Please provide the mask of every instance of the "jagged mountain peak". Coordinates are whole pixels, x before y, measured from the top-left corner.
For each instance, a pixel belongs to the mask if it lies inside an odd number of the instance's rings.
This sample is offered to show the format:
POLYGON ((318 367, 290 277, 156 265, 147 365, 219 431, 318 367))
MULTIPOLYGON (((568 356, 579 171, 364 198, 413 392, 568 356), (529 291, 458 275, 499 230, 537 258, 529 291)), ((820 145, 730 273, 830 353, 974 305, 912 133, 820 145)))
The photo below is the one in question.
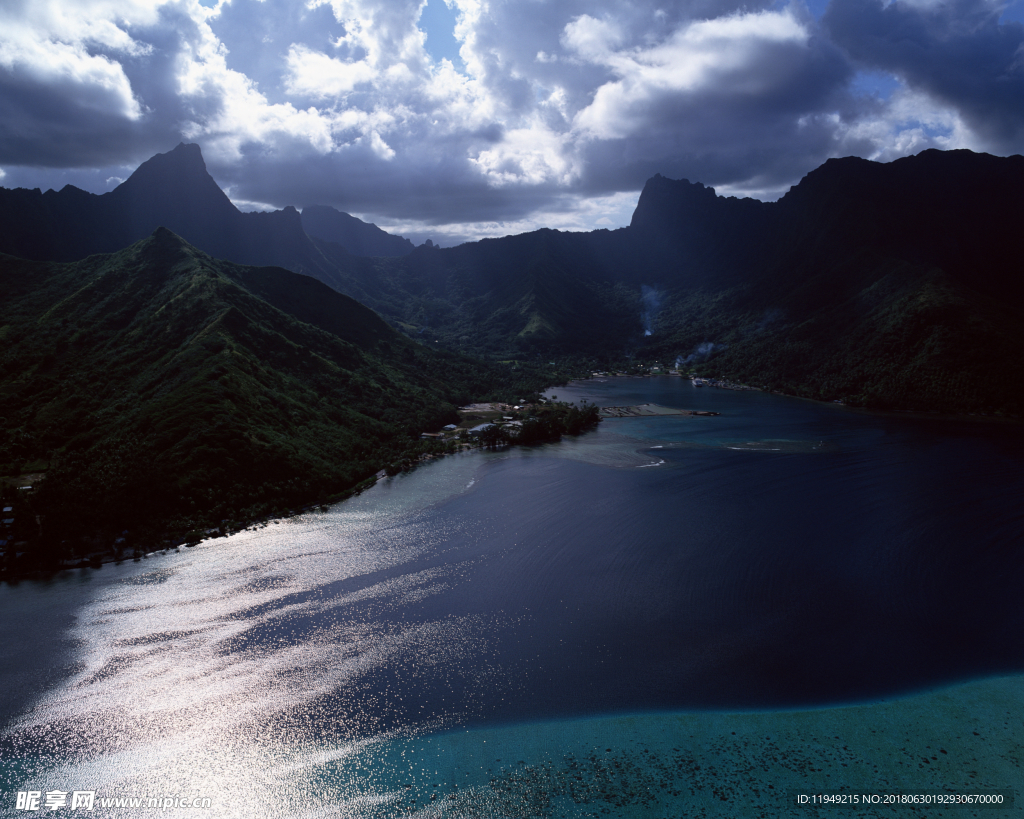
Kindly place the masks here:
POLYGON ((714 188, 706 186, 699 182, 693 183, 686 179, 673 180, 657 174, 647 181, 642 191, 632 217, 630 227, 642 230, 649 228, 659 228, 667 214, 677 219, 681 212, 703 211, 718 198, 714 188))
POLYGON ((183 240, 167 228, 163 226, 159 226, 154 231, 149 238, 150 241, 161 244, 180 243, 185 242, 183 240))
POLYGON ((144 178, 148 175, 169 168, 173 168, 179 172, 184 172, 197 175, 208 175, 208 170, 199 145, 192 143, 180 143, 175 148, 168 152, 156 154, 142 163, 123 185, 134 178, 144 178))
POLYGON ((163 226, 158 226, 150 236, 142 240, 138 245, 155 247, 174 250, 183 249, 188 249, 197 250, 184 239, 173 231, 163 226))
POLYGON ((0 251, 25 258, 70 261, 94 254, 114 252, 150 235, 157 226, 164 226, 211 255, 243 263, 280 265, 332 281, 334 276, 323 254, 345 252, 360 256, 402 256, 414 249, 411 242, 329 207, 323 209, 328 219, 324 231, 307 233, 304 216, 291 205, 274 212, 241 213, 209 173, 199 144, 181 142, 175 148, 147 159, 116 189, 100 196, 67 184, 61 191, 0 190, 0 251), (311 235, 342 246, 334 251, 314 248, 311 235))
POLYGON ((159 272, 167 272, 180 267, 183 263, 194 264, 198 259, 213 259, 166 227, 160 226, 148 236, 111 256, 115 259, 120 253, 128 257, 134 257, 142 262, 149 275, 159 272))
POLYGON ((223 213, 238 212, 208 171, 199 145, 180 143, 177 147, 167 153, 157 154, 141 164, 131 176, 111 193, 116 198, 146 198, 158 196, 165 201, 191 200, 201 207, 214 208, 223 213))

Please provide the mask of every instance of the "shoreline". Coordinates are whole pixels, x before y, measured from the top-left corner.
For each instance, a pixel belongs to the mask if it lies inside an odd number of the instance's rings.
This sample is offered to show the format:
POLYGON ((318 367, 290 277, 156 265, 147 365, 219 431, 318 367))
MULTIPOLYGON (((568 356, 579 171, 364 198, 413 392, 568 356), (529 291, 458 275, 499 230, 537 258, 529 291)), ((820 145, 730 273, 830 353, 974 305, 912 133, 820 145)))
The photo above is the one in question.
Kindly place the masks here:
POLYGON ((283 520, 343 502, 376 484, 385 470, 381 470, 373 476, 360 482, 350 489, 322 501, 313 502, 278 515, 261 516, 248 521, 242 526, 229 530, 211 528, 205 529, 205 536, 195 541, 164 533, 163 545, 136 553, 118 555, 111 549, 95 552, 70 565, 33 569, 24 572, 10 573, 6 570, 0 570, 0 584, 16 585, 23 581, 47 581, 65 572, 90 569, 97 570, 106 565, 118 565, 128 562, 139 562, 154 556, 165 556, 228 536, 242 532, 264 528, 271 523, 283 520))
MULTIPOLYGON (((156 555, 167 556, 172 553, 180 553, 182 548, 190 548, 241 532, 264 528, 269 524, 344 502, 377 484, 381 480, 403 472, 412 471, 422 464, 440 458, 488 447, 485 443, 453 438, 457 445, 449 451, 424 452, 393 473, 385 467, 346 490, 279 514, 265 515, 246 521, 238 528, 211 527, 204 529, 204 536, 196 540, 165 532, 158 541, 161 546, 118 556, 114 547, 77 559, 75 563, 12 573, 5 569, 0 570, 0 584, 16 585, 23 581, 46 581, 64 572, 88 569, 96 570, 106 565, 140 561, 156 555)), ((571 437, 589 431, 593 427, 585 427, 578 433, 560 433, 558 438, 546 439, 534 443, 548 443, 561 439, 563 434, 571 437)), ((534 442, 518 442, 511 440, 502 444, 503 448, 515 446, 533 446, 534 442)), ((462 409, 480 412, 484 406, 492 407, 492 403, 476 404, 462 409)), ((565 402, 553 402, 552 407, 565 402)))

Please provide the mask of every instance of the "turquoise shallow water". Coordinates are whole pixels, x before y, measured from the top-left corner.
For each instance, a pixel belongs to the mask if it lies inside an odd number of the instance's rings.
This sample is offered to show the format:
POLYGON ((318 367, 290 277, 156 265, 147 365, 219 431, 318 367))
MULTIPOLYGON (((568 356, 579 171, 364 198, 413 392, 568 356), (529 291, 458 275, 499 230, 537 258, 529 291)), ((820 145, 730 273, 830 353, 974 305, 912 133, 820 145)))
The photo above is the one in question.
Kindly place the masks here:
POLYGON ((798 795, 839 794, 858 797, 999 791, 1011 798, 1020 781, 1020 763, 1024 754, 1020 705, 1024 691, 1020 677, 988 680, 885 703, 791 712, 747 713, 679 713, 630 715, 463 731, 381 742, 348 758, 326 764, 318 771, 317 786, 335 790, 335 801, 356 816, 379 815, 548 817, 771 816, 1011 816, 1022 814, 1018 803, 1011 809, 871 807, 797 809, 798 795), (386 796, 373 810, 365 803, 367 791, 386 796))
POLYGON ((211 798, 216 816, 784 816, 791 788, 1000 788, 1020 786, 1020 669, 1024 669, 1023 440, 1018 427, 875 417, 771 395, 694 389, 676 378, 576 384, 555 394, 612 404, 653 403, 721 412, 720 417, 606 420, 597 432, 558 445, 447 458, 385 482, 341 505, 185 551, 0 590, 1 814, 15 815, 13 792, 92 788, 101 796, 198 796, 211 798))

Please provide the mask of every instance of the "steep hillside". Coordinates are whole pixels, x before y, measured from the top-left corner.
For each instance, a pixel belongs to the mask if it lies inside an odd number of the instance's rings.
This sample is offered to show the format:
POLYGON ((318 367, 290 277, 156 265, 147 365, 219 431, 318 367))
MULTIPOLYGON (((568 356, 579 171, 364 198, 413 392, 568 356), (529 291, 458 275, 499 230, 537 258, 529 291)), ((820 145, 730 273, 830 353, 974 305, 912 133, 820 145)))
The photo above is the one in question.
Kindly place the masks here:
POLYGON ((0 256, 0 341, 0 405, 3 415, 0 466, 7 475, 33 459, 53 460, 39 497, 47 534, 56 539, 115 523, 134 531, 171 520, 199 525, 252 514, 254 509, 306 502, 348 488, 402 455, 424 431, 456 419, 456 404, 538 384, 515 383, 507 369, 428 349, 396 333, 372 311, 310 278, 281 269, 244 267, 213 259, 163 228, 121 252, 67 264, 33 262, 0 256))
POLYGON ((1024 415, 1024 270, 1020 263, 1012 226, 1024 216, 1024 157, 999 158, 963 151, 930 151, 885 165, 854 158, 831 160, 808 176, 777 203, 761 205, 761 240, 750 245, 757 257, 749 260, 746 276, 738 280, 728 277, 728 264, 717 284, 695 283, 681 276, 665 296, 666 308, 645 352, 653 356, 684 359, 706 371, 812 397, 880 407, 1024 415))

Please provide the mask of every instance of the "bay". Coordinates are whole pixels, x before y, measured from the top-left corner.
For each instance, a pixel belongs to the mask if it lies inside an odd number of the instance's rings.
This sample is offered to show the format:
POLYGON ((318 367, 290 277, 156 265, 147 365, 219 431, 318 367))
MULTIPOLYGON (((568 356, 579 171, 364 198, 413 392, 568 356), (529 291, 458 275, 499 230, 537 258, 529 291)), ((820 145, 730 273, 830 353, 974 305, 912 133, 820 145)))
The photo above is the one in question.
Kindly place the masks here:
POLYGON ((695 388, 680 378, 590 380, 550 391, 560 399, 619 405, 649 403, 721 413, 713 417, 654 417, 604 420, 596 432, 552 445, 449 457, 386 481, 331 510, 284 520, 189 550, 0 589, 1 774, 3 792, 93 789, 101 797, 210 798, 216 816, 611 815, 774 815, 797 787, 1015 786, 1023 648, 1024 438, 1018 425, 881 416, 761 393, 695 388))

